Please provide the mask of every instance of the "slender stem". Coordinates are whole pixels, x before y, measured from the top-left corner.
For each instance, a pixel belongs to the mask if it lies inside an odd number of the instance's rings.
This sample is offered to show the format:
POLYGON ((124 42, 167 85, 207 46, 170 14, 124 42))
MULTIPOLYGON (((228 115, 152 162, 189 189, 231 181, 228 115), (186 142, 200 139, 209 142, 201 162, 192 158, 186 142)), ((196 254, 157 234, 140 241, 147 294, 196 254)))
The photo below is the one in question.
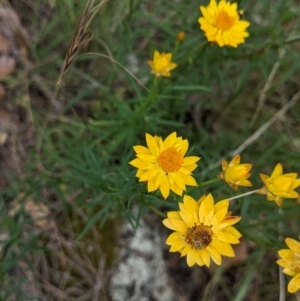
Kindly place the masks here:
POLYGON ((279 285, 280 283, 279 301, 285 301, 285 279, 284 275, 282 271, 283 271, 283 269, 280 265, 279 268, 279 285))
POLYGON ((206 45, 207 47, 208 43, 209 42, 205 41, 203 42, 193 49, 185 56, 184 55, 183 59, 179 62, 182 63, 186 60, 189 60, 191 57, 193 55, 198 51, 205 48, 206 45))
POLYGON ((253 194, 258 192, 259 189, 258 189, 248 192, 245 193, 240 195, 229 198, 228 199, 229 201, 240 198, 246 196, 253 194))
POLYGON ((149 206, 150 209, 157 214, 163 218, 166 218, 167 217, 165 213, 164 213, 152 206, 149 206))
MULTIPOLYGON (((286 286, 285 282, 285 278, 283 273, 283 269, 280 265, 279 268, 279 290, 280 288, 279 295, 279 301, 285 301, 285 286, 286 286)), ((278 230, 279 234, 278 239, 279 237, 279 241, 282 241, 283 239, 282 235, 281 235, 283 227, 283 225, 281 221, 279 221, 278 226, 278 230)), ((279 208, 279 214, 281 215, 283 213, 281 208, 279 208)))
POLYGON ((144 101, 136 114, 136 119, 138 119, 143 115, 145 111, 149 106, 154 99, 156 98, 157 92, 158 78, 155 76, 150 92, 148 95, 148 96, 145 101, 144 101))
POLYGON ((198 183, 198 187, 202 187, 207 186, 211 184, 213 184, 221 181, 221 179, 217 178, 203 182, 199 184, 198 183))

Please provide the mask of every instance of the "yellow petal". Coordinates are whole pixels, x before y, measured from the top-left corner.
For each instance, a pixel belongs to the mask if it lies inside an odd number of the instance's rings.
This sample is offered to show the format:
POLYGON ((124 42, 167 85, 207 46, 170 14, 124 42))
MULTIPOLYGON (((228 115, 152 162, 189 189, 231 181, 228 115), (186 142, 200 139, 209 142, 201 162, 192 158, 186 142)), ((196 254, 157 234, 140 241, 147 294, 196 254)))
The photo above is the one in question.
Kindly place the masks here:
POLYGON ((228 226, 230 226, 240 221, 241 217, 231 216, 227 216, 229 217, 225 217, 222 221, 222 223, 218 224, 215 225, 211 228, 213 232, 215 232, 219 231, 228 226))
POLYGON ((275 167, 271 175, 271 178, 274 178, 279 176, 282 175, 283 171, 283 168, 281 164, 279 162, 275 167))
POLYGON ((142 159, 136 158, 131 161, 129 162, 128 163, 137 168, 143 169, 147 169, 147 167, 151 166, 152 168, 153 164, 148 162, 147 162, 140 160, 142 159))
POLYGON ((286 238, 285 241, 288 247, 294 252, 295 252, 295 253, 300 255, 300 242, 297 241, 291 238, 286 238))
POLYGON ((300 289, 300 271, 299 273, 295 275, 289 283, 287 288, 289 293, 294 293, 298 290, 300 289))
POLYGON ((169 185, 169 181, 166 175, 163 179, 160 186, 160 190, 165 200, 168 196, 170 191, 169 185))
POLYGON ((205 218, 209 213, 212 209, 213 211, 214 202, 213 198, 211 194, 209 194, 201 203, 199 210, 199 212, 200 222, 203 223, 205 218))
POLYGON ((178 173, 174 172, 173 173, 169 173, 168 175, 170 186, 172 185, 172 181, 176 183, 176 185, 180 187, 182 190, 186 190, 185 184, 184 182, 178 173))
POLYGON ((191 196, 185 195, 184 195, 183 199, 183 203, 185 207, 190 208, 190 209, 193 213, 193 211, 198 211, 199 207, 197 203, 191 196))
POLYGON ((187 139, 185 139, 181 141, 180 146, 181 151, 183 156, 185 155, 188 149, 189 144, 187 139))
POLYGON ((206 249, 207 249, 210 255, 210 256, 214 262, 218 265, 221 265, 222 260, 221 257, 220 253, 216 250, 215 250, 213 246, 209 245, 206 249))
POLYGON ((156 162, 156 157, 154 155, 150 154, 137 154, 137 158, 141 159, 141 160, 153 163, 156 162))
POLYGON ((174 230, 181 232, 181 233, 185 233, 187 231, 187 227, 186 223, 182 220, 177 219, 169 218, 170 223, 174 226, 174 230))
POLYGON ((188 254, 192 249, 191 245, 189 244, 187 244, 181 251, 181 257, 182 257, 188 254))
POLYGON ((202 256, 198 255, 197 260, 197 264, 200 266, 204 266, 204 262, 202 258, 202 256))
POLYGON ((201 254, 201 256, 205 265, 208 267, 210 266, 210 257, 209 252, 205 249, 199 251, 201 254))
POLYGON ((144 174, 147 170, 138 169, 135 176, 139 178, 144 174))
POLYGON ((229 233, 223 232, 217 232, 219 233, 214 233, 213 236, 214 239, 218 239, 218 240, 232 244, 238 244, 239 242, 238 238, 237 238, 233 235, 229 233))
POLYGON ((239 239, 242 235, 238 230, 231 226, 229 226, 225 228, 221 231, 228 233, 229 233, 239 239))
POLYGON ((180 213, 180 215, 182 219, 186 224, 189 228, 191 228, 196 225, 195 221, 194 216, 185 212, 181 210, 180 213))
POLYGON ((183 161, 183 164, 181 165, 185 166, 193 164, 200 160, 202 158, 195 156, 188 156, 190 157, 185 157, 183 161))
POLYGON ((294 255, 292 251, 288 249, 281 249, 283 250, 279 250, 278 253, 279 256, 284 259, 293 259, 294 257, 294 255))
POLYGON ((229 164, 229 166, 232 165, 238 165, 240 163, 240 159, 241 159, 239 154, 237 155, 233 158, 229 164))
POLYGON ((173 233, 169 235, 166 241, 167 246, 168 245, 171 245, 178 241, 178 240, 182 240, 178 232, 173 232, 173 233))
POLYGON ((153 155, 157 157, 160 151, 159 152, 159 148, 156 142, 156 139, 152 136, 150 134, 146 133, 146 142, 149 149, 149 150, 152 154, 153 155))
POLYGON ((193 177, 187 174, 182 173, 178 172, 175 174, 179 175, 180 179, 181 178, 185 185, 193 186, 197 186, 197 183, 193 177))
POLYGON ((178 211, 171 211, 167 213, 167 216, 170 218, 181 219, 180 215, 178 211))
POLYGON ((217 212, 214 215, 214 216, 211 221, 211 224, 214 225, 220 223, 225 217, 228 210, 229 202, 228 200, 225 200, 218 203, 214 206, 214 212, 217 212), (219 204, 221 205, 218 205, 219 204))
POLYGON ((196 250, 192 249, 187 253, 187 263, 189 267, 192 267, 197 261, 197 254, 196 250))
POLYGON ((235 255, 233 250, 230 244, 227 243, 219 240, 213 240, 211 243, 212 246, 222 255, 229 257, 234 257, 235 255))
MULTIPOLYGON (((147 183, 147 188, 148 192, 152 192, 158 189, 157 185, 156 187, 155 185, 155 181, 156 179, 152 177, 152 178, 148 180, 149 181, 146 180, 144 180, 148 182, 147 183)), ((142 179, 138 180, 141 181, 141 180, 142 179)))
POLYGON ((170 229, 172 230, 176 230, 176 229, 169 219, 164 219, 162 222, 164 225, 165 226, 170 229))
POLYGON ((211 220, 213 219, 214 215, 214 210, 212 209, 207 216, 205 216, 203 224, 207 226, 211 226, 211 220))
POLYGON ((182 190, 178 185, 177 186, 175 182, 171 187, 170 185, 170 189, 175 193, 180 196, 182 196, 183 192, 183 188, 182 190))
POLYGON ((161 172, 157 175, 156 180, 155 186, 159 187, 164 179, 165 179, 166 173, 162 171, 159 171, 161 172))
MULTIPOLYGON (((159 173, 159 170, 157 169, 152 169, 147 171, 141 176, 139 181, 144 182, 144 181, 148 181, 154 177, 159 173)), ((154 178, 154 182, 153 185, 155 185, 156 178, 155 180, 154 178)))
POLYGON ((293 277, 294 276, 297 274, 295 271, 288 268, 284 268, 283 270, 283 274, 284 273, 288 275, 293 277))
POLYGON ((176 141, 177 133, 175 132, 171 133, 164 141, 164 148, 166 149, 174 145, 175 141, 176 141))
POLYGON ((261 180, 262 180, 265 186, 269 185, 268 184, 268 181, 267 181, 270 177, 268 175, 262 174, 260 173, 261 180))
POLYGON ((295 260, 293 259, 279 259, 275 262, 279 265, 286 268, 293 270, 295 265, 294 261, 295 263, 295 260))
POLYGON ((150 155, 151 153, 148 148, 145 147, 140 145, 135 146, 133 147, 136 153, 139 154, 146 154, 150 155))

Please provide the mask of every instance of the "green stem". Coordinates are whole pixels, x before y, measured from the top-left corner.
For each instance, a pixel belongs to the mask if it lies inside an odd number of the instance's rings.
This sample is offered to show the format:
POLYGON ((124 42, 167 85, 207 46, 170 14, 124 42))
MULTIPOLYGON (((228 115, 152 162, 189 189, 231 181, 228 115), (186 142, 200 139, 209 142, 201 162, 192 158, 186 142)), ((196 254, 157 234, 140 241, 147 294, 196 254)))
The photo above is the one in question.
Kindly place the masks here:
POLYGON ((153 84, 147 98, 146 99, 142 104, 140 108, 136 114, 136 118, 134 119, 140 119, 140 117, 144 114, 145 110, 149 107, 153 100, 156 98, 157 92, 158 79, 155 75, 154 81, 153 79, 153 84))
POLYGON ((183 58, 180 63, 185 62, 183 61, 189 60, 191 56, 202 49, 206 48, 204 47, 208 45, 208 43, 209 42, 205 41, 203 42, 193 49, 185 56, 183 58))
POLYGON ((211 184, 213 184, 221 181, 221 179, 217 178, 214 179, 200 183, 199 185, 198 183, 198 187, 202 187, 207 186, 211 184))
POLYGON ((150 209, 158 215, 163 218, 166 218, 167 217, 165 213, 164 213, 152 206, 149 206, 150 209))

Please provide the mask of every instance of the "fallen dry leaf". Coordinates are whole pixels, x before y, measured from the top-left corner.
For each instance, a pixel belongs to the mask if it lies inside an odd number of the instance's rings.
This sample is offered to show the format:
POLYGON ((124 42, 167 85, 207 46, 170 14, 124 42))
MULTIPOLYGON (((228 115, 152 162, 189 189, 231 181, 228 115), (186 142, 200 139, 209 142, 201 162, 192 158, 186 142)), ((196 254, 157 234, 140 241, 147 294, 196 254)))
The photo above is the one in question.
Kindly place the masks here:
POLYGON ((1 33, 0 35, 0 53, 7 53, 9 52, 10 44, 7 38, 5 38, 1 33))
POLYGON ((0 80, 1 80, 15 71, 16 65, 16 60, 12 57, 9 56, 5 54, 1 54, 0 57, 0 80))
POLYGON ((50 218, 50 209, 44 204, 40 202, 37 203, 32 200, 28 200, 25 204, 25 211, 30 215, 36 226, 44 230, 48 230, 53 229, 54 225, 54 223, 50 218))
POLYGON ((18 16, 14 11, 5 0, 0 7, 0 81, 8 75, 14 72, 16 67, 16 61, 21 58, 24 61, 27 57, 27 49, 30 41, 29 36, 26 31, 22 25, 18 16))
MULTIPOLYGON (((18 16, 13 9, 12 9, 7 1, 4 1, 4 5, 0 7, 0 35, 8 41, 9 45, 9 50, 5 51, 6 53, 11 52, 16 56, 20 56, 27 57, 27 48, 30 43, 30 39, 28 33, 22 25, 18 16)), ((6 47, 5 43, 2 47, 6 47)))
MULTIPOLYGON (((49 207, 44 204, 41 202, 35 202, 32 200, 27 200, 25 203, 24 208, 25 212, 31 217, 33 221, 35 226, 41 230, 52 230, 56 228, 54 221, 51 218, 51 213, 49 207)), ((9 212, 9 216, 13 216, 21 209, 21 205, 15 201, 11 203, 12 207, 9 212)))

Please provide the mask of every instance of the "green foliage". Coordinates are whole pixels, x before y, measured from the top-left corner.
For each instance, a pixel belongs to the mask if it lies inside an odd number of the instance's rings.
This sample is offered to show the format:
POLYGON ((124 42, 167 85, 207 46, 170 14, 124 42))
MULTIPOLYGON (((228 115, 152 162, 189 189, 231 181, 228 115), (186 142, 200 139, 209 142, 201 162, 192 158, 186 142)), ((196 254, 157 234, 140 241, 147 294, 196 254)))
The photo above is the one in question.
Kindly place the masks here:
MULTIPOLYGON (((138 183, 135 177, 136 169, 127 163, 134 158, 133 145, 145 145, 145 132, 164 137, 175 131, 189 141, 189 155, 202 157, 194 174, 198 183, 214 179, 222 167, 210 168, 214 163, 222 158, 230 159, 228 154, 239 146, 284 106, 299 89, 299 8, 293 0, 267 1, 237 1, 244 12, 243 18, 251 22, 249 39, 237 48, 222 48, 208 44, 197 22, 199 15, 199 5, 205 5, 207 1, 169 1, 111 0, 101 8, 89 28, 95 34, 93 39, 81 53, 93 53, 79 58, 65 76, 60 90, 56 85, 67 47, 84 6, 84 1, 58 0, 50 10, 48 1, 38 1, 30 6, 23 3, 15 8, 33 37, 30 52, 35 63, 30 75, 31 113, 35 130, 35 145, 26 155, 22 177, 8 171, 3 171, 10 184, 1 192, 0 232, 7 232, 9 237, 1 251, 0 278, 4 279, 6 274, 28 253, 40 249, 38 234, 23 237, 24 224, 32 223, 23 208, 16 216, 8 216, 13 199, 22 204, 28 198, 47 204, 61 228, 70 220, 63 218, 78 207, 87 215, 87 221, 78 231, 76 239, 82 240, 93 226, 102 227, 108 219, 119 221, 125 218, 136 228, 143 213, 150 208, 175 210, 181 198, 173 194, 164 202, 159 191, 148 195, 145 183, 138 183), (146 60, 152 60, 154 50, 174 53, 172 60, 178 64, 170 78, 160 78, 155 82, 146 60), (276 62, 281 64, 266 92, 265 103, 255 122, 252 122, 261 92, 276 62), (59 110, 42 96, 33 92, 42 90, 33 75, 39 75, 59 103, 59 110), (185 31, 186 39, 181 43, 176 42, 176 35, 181 30, 185 31), (110 56, 125 68, 115 63, 101 55, 110 56), (279 55, 283 48, 286 53, 280 60, 279 55), (132 213, 136 205, 139 213, 132 213), (130 72, 141 82, 136 81, 130 72)), ((260 251, 255 256, 254 264, 241 282, 234 300, 243 300, 265 250, 275 252, 284 245, 277 236, 298 238, 300 207, 297 200, 285 200, 281 213, 274 202, 267 202, 264 196, 251 195, 234 202, 230 210, 243 217, 238 227, 245 239, 255 244, 260 251)), ((282 162, 285 172, 299 172, 300 148, 300 112, 298 103, 242 152, 242 162, 253 163, 251 182, 255 190, 262 186, 258 173, 270 174, 277 162, 282 162)), ((187 193, 197 198, 210 191, 219 200, 248 191, 245 187, 235 193, 221 181, 206 187, 188 188, 187 193)), ((250 256, 247 260, 245 271, 251 262, 250 256)))

